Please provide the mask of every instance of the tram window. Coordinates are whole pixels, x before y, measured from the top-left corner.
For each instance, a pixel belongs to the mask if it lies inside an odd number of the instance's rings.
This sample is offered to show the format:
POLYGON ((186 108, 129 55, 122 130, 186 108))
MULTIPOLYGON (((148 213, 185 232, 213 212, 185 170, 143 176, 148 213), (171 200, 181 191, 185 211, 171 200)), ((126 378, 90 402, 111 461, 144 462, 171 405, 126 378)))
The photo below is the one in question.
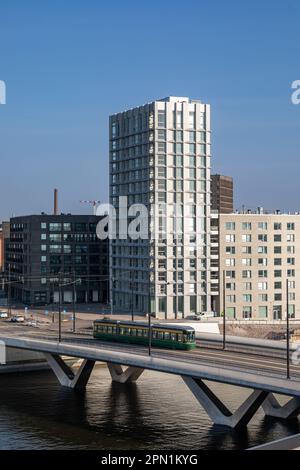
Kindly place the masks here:
POLYGON ((172 333, 171 336, 171 340, 173 341, 177 341, 176 335, 177 336, 176 334, 172 333))
POLYGON ((186 343, 188 339, 188 338, 187 334, 183 334, 183 342, 185 342, 186 343))
POLYGON ((122 326, 120 329, 120 335, 124 335, 125 334, 125 330, 122 326))
POLYGON ((143 334, 143 330, 139 329, 137 330, 137 334, 140 338, 143 334))
POLYGON ((169 332, 165 332, 164 335, 164 339, 166 340, 170 340, 170 333, 169 332))
POLYGON ((148 330, 146 329, 143 330, 143 335, 144 337, 148 337, 148 330))
POLYGON ((189 341, 194 341, 194 332, 189 332, 188 335, 188 341, 191 342, 189 341))
POLYGON ((158 339, 164 340, 163 339, 163 332, 158 332, 158 339))
POLYGON ((182 334, 178 334, 177 337, 177 341, 179 342, 183 342, 183 335, 182 334))
POLYGON ((110 335, 112 332, 112 327, 108 327, 107 330, 107 331, 110 335))
POLYGON ((157 331, 152 331, 152 338, 155 339, 157 338, 157 331))
POLYGON ((137 331, 134 327, 132 330, 131 328, 131 336, 136 336, 137 331))
POLYGON ((114 326, 112 329, 113 334, 116 334, 117 328, 114 326))

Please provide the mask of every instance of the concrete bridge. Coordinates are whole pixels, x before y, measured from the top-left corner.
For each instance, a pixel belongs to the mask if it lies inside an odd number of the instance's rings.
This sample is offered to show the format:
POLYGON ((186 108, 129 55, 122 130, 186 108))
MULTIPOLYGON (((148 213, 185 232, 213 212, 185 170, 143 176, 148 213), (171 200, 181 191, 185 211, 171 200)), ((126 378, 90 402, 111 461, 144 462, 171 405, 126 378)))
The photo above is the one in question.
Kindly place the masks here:
POLYGON ((235 353, 237 357, 237 366, 216 364, 211 360, 203 363, 188 352, 155 350, 155 355, 149 357, 143 348, 130 349, 117 345, 99 343, 92 340, 86 341, 77 338, 76 342, 66 339, 63 343, 51 338, 45 339, 33 337, 0 336, 0 340, 4 341, 7 347, 43 353, 61 385, 75 389, 84 388, 87 384, 96 362, 106 363, 113 381, 124 383, 137 380, 144 370, 149 370, 181 376, 184 382, 215 424, 236 428, 242 426, 246 426, 261 406, 266 415, 284 419, 297 417, 300 412, 300 379, 299 374, 289 380, 278 374, 272 374, 264 369, 250 370, 245 362, 239 363, 238 359, 239 353, 235 353), (217 382, 252 389, 252 393, 235 412, 231 412, 210 388, 207 382, 217 382), (82 363, 79 369, 75 371, 71 369, 63 357, 83 359, 82 363), (274 394, 284 395, 291 398, 284 406, 280 405, 274 394))

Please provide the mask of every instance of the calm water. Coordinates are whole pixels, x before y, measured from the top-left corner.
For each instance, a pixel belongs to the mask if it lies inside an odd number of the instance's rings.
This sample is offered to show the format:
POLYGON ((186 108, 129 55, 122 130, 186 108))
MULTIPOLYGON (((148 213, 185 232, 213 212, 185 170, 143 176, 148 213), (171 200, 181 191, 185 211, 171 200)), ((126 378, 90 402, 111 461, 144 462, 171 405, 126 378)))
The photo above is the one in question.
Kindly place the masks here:
MULTIPOLYGON (((180 378, 173 376, 149 372, 145 372, 135 384, 128 385, 112 384, 106 368, 97 367, 93 374, 85 392, 78 392, 61 388, 51 372, 38 372, 19 375, 0 376, 0 449, 127 449, 241 449, 295 433, 300 431, 299 421, 288 424, 265 418, 261 412, 252 420, 247 430, 236 432, 212 424, 205 413, 192 396, 180 378)), ((236 409, 249 393, 245 390, 216 384, 213 388, 232 409, 236 409)))

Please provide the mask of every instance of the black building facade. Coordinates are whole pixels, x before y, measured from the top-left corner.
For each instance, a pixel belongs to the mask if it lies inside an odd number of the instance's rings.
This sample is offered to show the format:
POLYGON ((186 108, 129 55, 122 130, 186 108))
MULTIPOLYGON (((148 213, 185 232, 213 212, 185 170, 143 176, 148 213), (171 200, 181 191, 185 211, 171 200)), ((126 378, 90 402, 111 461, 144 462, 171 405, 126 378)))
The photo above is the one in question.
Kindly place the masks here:
POLYGON ((59 302, 59 285, 61 290, 61 298, 63 303, 73 303, 73 286, 75 281, 75 297, 76 303, 108 303, 109 287, 108 272, 109 248, 108 241, 102 241, 97 238, 96 231, 97 224, 102 217, 85 215, 50 215, 43 214, 18 217, 10 219, 10 238, 5 250, 5 265, 6 277, 10 279, 11 298, 29 305, 43 305, 59 302))

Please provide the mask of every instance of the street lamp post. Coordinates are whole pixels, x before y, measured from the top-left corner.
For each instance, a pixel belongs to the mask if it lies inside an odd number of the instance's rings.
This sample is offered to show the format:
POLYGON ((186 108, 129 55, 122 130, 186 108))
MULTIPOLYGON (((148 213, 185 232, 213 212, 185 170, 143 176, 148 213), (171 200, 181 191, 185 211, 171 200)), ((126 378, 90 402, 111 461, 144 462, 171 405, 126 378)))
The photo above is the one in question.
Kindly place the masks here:
POLYGON ((11 266, 9 262, 8 269, 8 316, 10 319, 11 315, 11 282, 11 266))
POLYGON ((73 306, 73 333, 77 332, 76 331, 76 282, 75 271, 73 271, 73 306))
POLYGON ((59 341, 60 343, 62 338, 61 325, 61 315, 62 303, 61 281, 61 273, 59 273, 58 281, 59 297, 59 341))
POLYGON ((148 355, 151 356, 152 352, 152 327, 151 318, 152 314, 151 301, 151 281, 149 278, 149 304, 148 323, 148 334, 149 338, 148 351, 148 355))
POLYGON ((290 339, 289 318, 289 281, 287 278, 286 287, 286 373, 287 379, 290 379, 290 339))
POLYGON ((223 274, 223 350, 227 349, 226 348, 226 272, 224 269, 223 274))
POLYGON ((148 316, 148 324, 149 340, 148 351, 148 355, 151 356, 152 344, 152 330, 151 317, 151 313, 149 313, 148 316))
POLYGON ((134 297, 133 280, 133 274, 131 271, 131 310, 132 308, 131 314, 132 318, 132 322, 134 322, 134 297))

